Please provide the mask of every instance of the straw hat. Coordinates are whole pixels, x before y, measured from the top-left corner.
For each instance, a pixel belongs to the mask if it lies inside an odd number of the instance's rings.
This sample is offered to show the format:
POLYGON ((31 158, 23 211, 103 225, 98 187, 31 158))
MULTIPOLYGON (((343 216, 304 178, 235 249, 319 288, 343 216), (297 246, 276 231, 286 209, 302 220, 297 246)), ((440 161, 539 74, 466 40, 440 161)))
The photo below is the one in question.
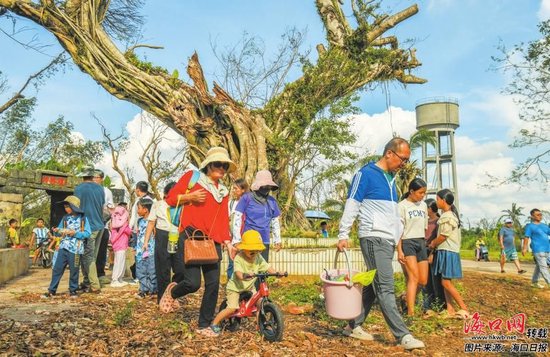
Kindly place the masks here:
POLYGON ((77 197, 73 195, 72 195, 65 197, 65 200, 59 202, 63 204, 68 204, 74 212, 82 214, 84 214, 84 212, 81 208, 80 210, 80 199, 77 197))
POLYGON ((261 234, 257 231, 253 230, 249 230, 244 232, 242 236, 242 241, 238 244, 238 249, 242 250, 257 251, 262 251, 266 248, 262 241, 261 234))
POLYGON ((270 186, 272 190, 277 189, 278 189, 278 185, 273 181, 271 173, 267 170, 261 170, 256 173, 256 175, 255 179, 251 186, 251 190, 254 191, 258 190, 260 187, 265 186, 270 186))
POLYGON ((199 169, 203 169, 209 164, 213 162, 222 162, 229 163, 229 168, 226 173, 230 173, 236 171, 237 166, 230 158, 228 153, 226 149, 222 147, 213 147, 208 150, 206 157, 200 165, 199 169))

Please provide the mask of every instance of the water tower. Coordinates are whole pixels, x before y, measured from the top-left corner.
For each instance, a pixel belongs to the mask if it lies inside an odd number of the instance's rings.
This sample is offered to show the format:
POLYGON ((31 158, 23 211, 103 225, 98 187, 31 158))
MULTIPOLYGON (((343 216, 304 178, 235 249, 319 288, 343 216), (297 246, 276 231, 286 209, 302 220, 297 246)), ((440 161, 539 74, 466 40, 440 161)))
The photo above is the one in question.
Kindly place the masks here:
POLYGON ((457 99, 447 98, 429 98, 424 100, 419 101, 416 106, 416 112, 417 130, 426 130, 434 132, 437 141, 435 147, 433 145, 424 143, 422 146, 422 175, 428 185, 427 195, 432 198, 438 190, 445 188, 451 189, 455 196, 455 204, 458 204, 458 188, 457 183, 454 132, 459 126, 459 107, 457 99))

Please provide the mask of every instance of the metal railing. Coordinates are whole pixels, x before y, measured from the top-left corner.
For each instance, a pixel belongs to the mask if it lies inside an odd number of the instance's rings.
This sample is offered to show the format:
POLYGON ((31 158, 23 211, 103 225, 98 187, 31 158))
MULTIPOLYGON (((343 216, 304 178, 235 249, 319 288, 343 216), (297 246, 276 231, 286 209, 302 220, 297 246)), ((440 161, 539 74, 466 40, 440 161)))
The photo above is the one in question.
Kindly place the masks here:
MULTIPOLYGON (((324 269, 328 269, 333 267, 335 257, 336 249, 332 247, 330 248, 286 248, 279 251, 270 250, 269 261, 271 266, 278 271, 286 271, 291 275, 319 275, 324 269)), ((349 249, 349 256, 352 270, 363 271, 367 270, 362 254, 360 249, 349 249)), ((401 267, 397 260, 396 252, 392 262, 394 272, 402 272, 401 267)), ((227 265, 227 254, 224 254, 222 261, 222 275, 226 275, 227 265)), ((340 256, 338 267, 342 269, 345 265, 343 256, 340 256)))

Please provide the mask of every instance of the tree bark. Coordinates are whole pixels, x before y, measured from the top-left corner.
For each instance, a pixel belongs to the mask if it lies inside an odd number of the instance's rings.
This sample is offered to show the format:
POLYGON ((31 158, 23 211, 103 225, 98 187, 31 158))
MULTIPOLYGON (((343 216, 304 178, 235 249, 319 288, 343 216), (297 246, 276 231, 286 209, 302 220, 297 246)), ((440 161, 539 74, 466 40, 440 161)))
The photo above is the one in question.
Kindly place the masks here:
POLYGON ((211 146, 225 146, 240 169, 235 175, 244 177, 250 181, 257 170, 270 168, 281 183, 281 192, 289 187, 287 170, 288 159, 318 112, 340 98, 350 94, 372 82, 397 80, 403 83, 422 83, 426 81, 409 74, 410 70, 420 65, 412 52, 400 49, 394 37, 381 37, 389 29, 417 13, 418 8, 414 5, 394 15, 379 17, 380 21, 369 24, 362 24, 354 31, 348 23, 337 0, 316 0, 317 9, 327 31, 328 49, 321 47, 317 64, 305 67, 303 77, 289 84, 261 110, 252 111, 235 101, 225 90, 215 83, 210 93, 197 54, 193 54, 189 60, 187 71, 194 85, 189 85, 172 76, 165 70, 140 62, 131 51, 123 53, 116 47, 101 25, 109 2, 104 0, 67 1, 64 7, 57 7, 53 1, 0 0, 0 5, 21 16, 32 20, 52 33, 81 70, 93 77, 99 85, 116 97, 136 104, 182 134, 188 141, 191 162, 199 164, 211 146))

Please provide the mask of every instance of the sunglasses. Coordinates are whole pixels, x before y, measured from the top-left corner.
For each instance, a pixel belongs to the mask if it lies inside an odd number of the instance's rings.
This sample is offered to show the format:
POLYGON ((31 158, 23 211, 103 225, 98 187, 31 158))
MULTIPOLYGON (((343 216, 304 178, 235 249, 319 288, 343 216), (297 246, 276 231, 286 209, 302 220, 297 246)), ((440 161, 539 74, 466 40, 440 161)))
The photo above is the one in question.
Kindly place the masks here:
POLYGON ((229 168, 229 163, 216 161, 211 163, 212 167, 217 168, 223 168, 226 172, 229 168))

